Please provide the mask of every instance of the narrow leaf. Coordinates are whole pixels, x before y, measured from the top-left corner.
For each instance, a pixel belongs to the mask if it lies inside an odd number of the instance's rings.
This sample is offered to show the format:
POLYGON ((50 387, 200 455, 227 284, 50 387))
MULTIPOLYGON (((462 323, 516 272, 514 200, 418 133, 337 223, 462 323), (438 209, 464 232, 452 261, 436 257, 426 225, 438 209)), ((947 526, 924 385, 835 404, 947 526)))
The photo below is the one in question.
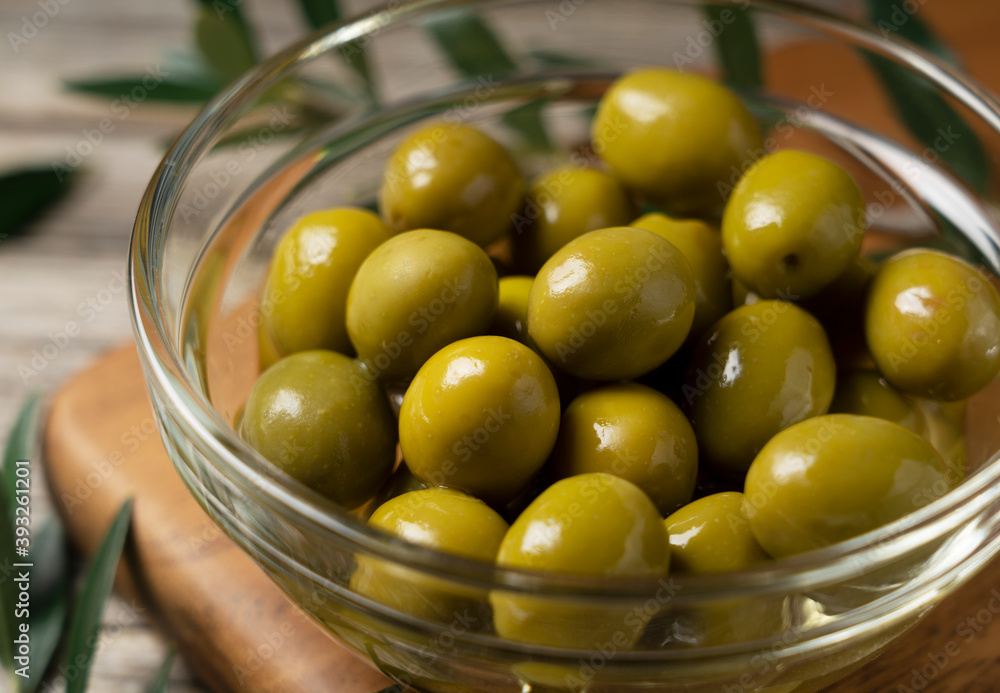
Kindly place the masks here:
POLYGON ((29 677, 22 682, 22 692, 30 693, 38 688, 57 648, 64 630, 68 604, 69 582, 69 568, 64 533, 58 518, 50 518, 41 527, 40 531, 32 536, 31 555, 32 568, 30 633, 31 639, 29 677))
POLYGON ((746 89, 760 88, 763 82, 759 44, 749 8, 741 10, 729 6, 709 5, 703 9, 710 27, 719 27, 714 43, 715 49, 722 72, 723 80, 731 86, 746 89))
POLYGON ((932 151, 957 174, 963 178, 975 189, 982 192, 987 189, 990 178, 990 166, 983 147, 975 133, 965 120, 921 77, 888 59, 871 53, 865 53, 865 57, 882 84, 903 124, 920 143, 932 151))
POLYGON ((0 216, 0 242, 24 232, 27 224, 62 197, 70 188, 69 173, 60 173, 51 167, 22 170, 0 176, 0 208, 3 212, 0 216))
MULTIPOLYGON (((492 80, 514 71, 517 65, 507 52, 492 29, 476 14, 458 9, 438 13, 426 22, 426 28, 454 68, 463 75, 470 78, 492 80)), ((513 128, 531 145, 551 150, 551 141, 541 115, 541 108, 527 103, 520 113, 504 119, 505 124, 513 128)))
POLYGON ((175 650, 172 647, 168 652, 156 676, 150 683, 146 689, 146 693, 167 693, 169 686, 169 676, 176 654, 175 650))
POLYGON ((137 101, 131 96, 134 89, 142 88, 145 101, 155 102, 188 104, 193 103, 202 103, 213 97, 225 84, 213 75, 209 76, 203 81, 176 79, 168 77, 157 83, 151 89, 142 84, 147 75, 140 75, 103 79, 81 80, 68 81, 64 84, 69 90, 121 100, 123 108, 128 108, 137 101))
POLYGON ((195 30, 196 44, 209 65, 223 83, 230 83, 256 64, 255 51, 245 27, 235 14, 220 13, 217 9, 210 5, 201 7, 196 19, 195 30))
POLYGON ((550 149, 551 145, 542 116, 542 111, 546 102, 545 100, 534 100, 512 109, 502 115, 502 122, 506 125, 519 132, 531 148, 542 150, 550 149))
POLYGON ((255 63, 262 57, 254 31, 242 11, 241 6, 245 0, 198 0, 202 11, 211 10, 218 19, 232 23, 241 36, 255 63))
POLYGON ((7 498, 11 508, 16 507, 16 491, 17 461, 26 461, 30 463, 34 458, 38 434, 38 421, 42 400, 41 393, 36 392, 31 394, 23 405, 8 438, 3 455, 2 484, 3 491, 7 498))
POLYGON ((899 0, 867 0, 869 20, 886 39, 892 34, 896 34, 933 54, 951 64, 957 64, 957 60, 951 50, 937 38, 926 24, 914 13, 906 12, 899 0))
POLYGON ((16 628, 14 618, 15 590, 15 569, 13 565, 15 561, 14 552, 6 547, 14 547, 14 537, 12 517, 13 509, 9 504, 8 496, 5 492, 0 494, 0 544, 4 547, 2 563, 0 567, 0 664, 13 678, 14 662, 13 640, 16 628))
POLYGON ((319 29, 325 26, 339 21, 342 15, 338 3, 334 0, 297 0, 300 8, 310 27, 314 29, 319 29))
POLYGON ((530 56, 541 65, 545 67, 593 67, 597 64, 593 59, 583 58, 556 52, 541 50, 528 51, 530 56))
POLYGON ((516 66, 492 30, 475 14, 462 10, 452 10, 445 12, 440 12, 427 22, 427 29, 444 52, 449 61, 456 70, 468 77, 488 76, 494 73, 512 72, 516 66))
MULTIPOLYGON (((912 135, 922 144, 933 149, 944 162, 978 191, 985 191, 990 181, 990 166, 983 147, 972 128, 968 124, 927 81, 889 59, 869 53, 863 54, 883 85, 899 116, 912 135)), ((955 56, 915 14, 905 12, 897 0, 867 0, 868 19, 886 39, 893 33, 952 64, 958 64, 955 56)))
POLYGON ((123 505, 86 570, 83 586, 75 604, 69 630, 64 661, 77 667, 78 675, 67 683, 66 693, 83 693, 86 689, 91 667, 98 643, 101 618, 104 606, 111 592, 116 571, 120 560, 131 518, 132 500, 128 499, 123 505))

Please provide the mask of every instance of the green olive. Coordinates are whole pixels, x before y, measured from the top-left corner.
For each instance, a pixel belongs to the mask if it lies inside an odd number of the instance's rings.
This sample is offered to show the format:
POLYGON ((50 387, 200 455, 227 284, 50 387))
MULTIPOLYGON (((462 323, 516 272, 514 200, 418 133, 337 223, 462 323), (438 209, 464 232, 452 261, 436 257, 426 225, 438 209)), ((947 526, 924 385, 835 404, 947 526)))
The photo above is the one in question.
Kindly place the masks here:
POLYGON ((929 400, 918 400, 917 405, 927 421, 928 431, 924 436, 945 460, 949 485, 954 487, 964 480, 967 472, 968 460, 965 437, 967 400, 962 400, 955 402, 937 402, 929 400))
POLYGON ((630 226, 643 228, 663 237, 677 247, 688 261, 693 271, 695 290, 695 316, 688 339, 694 339, 733 308, 729 276, 729 268, 724 256, 720 234, 703 221, 694 219, 672 219, 660 213, 649 213, 632 222, 630 226))
POLYGON ((987 276, 959 258, 933 250, 915 249, 902 252, 883 262, 877 270, 869 290, 865 313, 865 332, 869 350, 879 370, 888 382, 904 392, 929 399, 951 401, 968 398, 990 383, 1000 370, 1000 295, 987 276))
POLYGON ((527 337, 527 321, 528 299, 530 290, 534 281, 534 277, 514 275, 500 278, 498 307, 490 329, 490 333, 526 343, 527 337))
MULTIPOLYGON (((387 501, 376 510, 368 521, 370 525, 414 544, 465 558, 493 563, 508 526, 498 514, 483 502, 456 489, 430 488, 408 492, 387 501)), ((357 568, 351 578, 351 588, 361 594, 394 609, 422 619, 442 623, 453 623, 456 613, 463 614, 466 627, 475 631, 487 630, 489 621, 486 592, 371 557, 360 553, 357 557, 357 568)))
POLYGON ((852 538, 896 520, 939 497, 948 490, 944 462, 927 441, 899 424, 873 417, 844 414, 831 414, 810 419, 788 428, 778 434, 761 450, 748 471, 745 486, 745 511, 755 537, 769 555, 780 558, 821 548, 852 538))
MULTIPOLYGON (((543 492, 515 521, 504 538, 497 556, 498 566, 583 575, 640 578, 663 577, 668 573, 670 558, 669 539, 657 509, 643 491, 628 481, 609 474, 593 473, 579 475, 558 481, 543 492)), ((650 618, 634 604, 612 601, 600 604, 495 590, 490 596, 497 633, 509 640, 553 646, 593 650, 610 641, 622 648, 632 647, 650 618)))
POLYGON ((415 476, 431 486, 447 486, 464 490, 495 505, 501 505, 515 497, 541 468, 552 449, 558 432, 560 408, 555 380, 540 356, 524 345, 504 337, 484 336, 459 341, 443 348, 428 360, 413 379, 404 397, 399 419, 400 444, 405 462, 415 476))
POLYGON ((420 228, 435 228, 454 232, 482 246, 497 240, 507 229, 522 200, 522 179, 512 158, 500 144, 478 130, 465 125, 438 123, 424 128, 409 136, 389 158, 379 194, 379 207, 382 215, 394 230, 402 231, 420 228))
POLYGON ((842 413, 876 417, 897 423, 925 438, 929 435, 929 427, 926 418, 917 403, 909 399, 882 379, 877 372, 861 370, 843 376, 838 379, 835 396, 829 410, 830 413, 842 413))
POLYGON ((736 477, 744 472, 767 441, 779 431, 805 419, 825 413, 833 397, 835 381, 835 365, 827 337, 818 321, 801 308, 786 302, 768 300, 734 309, 707 331, 695 349, 682 394, 700 444, 703 457, 720 474, 736 477))
POLYGON ((346 317, 348 333, 358 355, 381 380, 392 381, 411 377, 429 357, 445 345, 460 339, 485 333, 488 329, 498 302, 498 281, 495 268, 486 253, 473 243, 453 233, 424 229, 401 233, 381 245, 363 262, 354 279, 348 296, 346 317))
POLYGON ((741 178, 725 207, 722 224, 722 239, 727 258, 735 276, 748 288, 766 298, 808 298, 843 274, 859 253, 865 226, 865 204, 859 187, 843 169, 828 160, 807 152, 783 150, 762 158, 741 178))
POLYGON ((653 389, 636 383, 619 383, 607 385, 578 396, 563 413, 558 439, 553 455, 553 472, 556 478, 564 478, 586 473, 605 472, 628 480, 643 490, 654 503, 661 514, 666 514, 691 500, 697 475, 697 443, 694 432, 683 413, 669 398, 653 389))
POLYGON ((674 573, 704 574, 730 572, 746 569, 770 560, 755 538, 743 510, 744 498, 742 493, 727 492, 711 495, 691 502, 667 517, 664 521, 670 537, 672 569, 674 573))
POLYGON ((364 209, 336 208, 311 213, 298 220, 282 237, 274 252, 261 300, 261 318, 259 329, 267 334, 260 339, 274 348, 270 354, 262 350, 262 364, 265 368, 282 355, 322 348, 351 354, 352 348, 347 332, 345 313, 349 288, 359 266, 376 247, 391 237, 392 233, 376 215, 364 209))
POLYGON ((395 461, 396 423, 389 404, 375 378, 361 362, 336 352, 315 350, 300 352, 284 358, 261 374, 249 395, 243 419, 243 434, 250 445, 282 471, 324 496, 351 510, 371 498, 390 474, 395 461))
POLYGON ((529 188, 521 214, 515 218, 513 235, 514 255, 518 264, 525 272, 534 273, 562 246, 587 232, 599 229, 626 225, 633 216, 632 204, 625 191, 615 178, 599 170, 565 166, 550 171, 537 178, 529 188))
POLYGON ((680 251, 667 240, 643 229, 622 227, 593 231, 575 239, 556 252, 539 271, 529 296, 528 331, 531 338, 545 356, 556 368, 575 376, 597 380, 614 380, 638 377, 665 362, 685 341, 694 317, 694 282, 691 267, 680 251))
POLYGON ((626 185, 663 204, 676 213, 687 214, 717 210, 724 202, 719 187, 739 175, 762 142, 758 126, 741 102, 719 83, 701 76, 662 69, 647 69, 633 72, 616 80, 601 99, 591 130, 593 150, 607 163, 614 175, 626 185))

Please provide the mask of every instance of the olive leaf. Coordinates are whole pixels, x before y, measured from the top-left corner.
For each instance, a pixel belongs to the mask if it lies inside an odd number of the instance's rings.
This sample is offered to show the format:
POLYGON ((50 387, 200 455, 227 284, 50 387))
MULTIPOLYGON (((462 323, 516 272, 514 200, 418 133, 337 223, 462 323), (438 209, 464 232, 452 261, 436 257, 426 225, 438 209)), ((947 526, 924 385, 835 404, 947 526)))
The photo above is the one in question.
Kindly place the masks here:
POLYGON ((57 173, 52 167, 39 167, 15 171, 0 176, 0 208, 3 212, 0 216, 0 242, 23 232, 28 223, 68 192, 72 176, 57 173))
POLYGON ((708 5, 702 9, 710 26, 720 27, 714 42, 715 50, 722 72, 722 78, 729 85, 737 88, 752 89, 760 87, 763 83, 759 43, 749 7, 741 10, 732 6, 708 5))
POLYGON ((196 44, 210 67, 223 83, 228 83, 236 79, 255 65, 258 59, 256 45, 249 28, 241 13, 237 4, 232 0, 219 0, 212 2, 203 1, 196 16, 195 27, 195 36, 196 44))
POLYGON ((145 693, 167 693, 169 685, 169 676, 176 654, 175 650, 171 648, 165 657, 163 662, 160 667, 156 676, 147 687, 145 693))
POLYGON ((223 87, 224 83, 216 79, 214 75, 206 75, 204 80, 186 80, 167 77, 158 82, 154 89, 147 88, 142 80, 148 79, 146 75, 64 81, 64 86, 70 90, 110 98, 124 98, 129 96, 135 88, 144 88, 145 100, 149 101, 188 104, 193 103, 202 103, 210 99, 223 87))
MULTIPOLYGON (((461 9, 455 9, 437 13, 425 22, 425 27, 453 67, 466 78, 496 80, 516 70, 518 66, 507 52, 494 32, 477 14, 461 9)), ((533 101, 509 112, 501 119, 503 123, 520 134, 528 145, 545 149, 552 149, 551 142, 541 112, 544 101, 533 101)))
MULTIPOLYGON (((343 13, 337 0, 297 0, 308 25, 313 29, 320 29, 343 20, 343 13)), ((371 77, 367 56, 363 46, 355 40, 340 47, 339 51, 342 58, 362 79, 369 97, 374 101, 376 100, 375 85, 371 77)))
POLYGON ((31 639, 28 678, 21 683, 23 693, 30 693, 38 688, 61 639, 66 619, 70 581, 70 567, 66 539, 60 520, 56 517, 49 517, 32 536, 30 561, 33 565, 30 592, 31 602, 34 606, 29 620, 31 639))
POLYGON ((38 423, 42 400, 41 393, 35 392, 30 395, 22 406, 11 432, 4 451, 2 473, 2 488, 11 509, 16 505, 16 461, 31 461, 34 457, 38 434, 38 423))
POLYGON ((99 640, 101 617, 106 602, 111 592, 114 578, 123 549, 131 518, 132 500, 128 499, 122 506, 87 568, 82 588, 75 603, 65 650, 64 661, 77 667, 78 675, 67 683, 66 693, 83 693, 86 689, 93 660, 99 640))
MULTIPOLYGON (((903 124, 921 144, 934 150, 947 165, 978 191, 986 191, 990 181, 990 167, 984 148, 972 128, 927 79, 889 59, 867 51, 861 52, 883 86, 903 124)), ((934 35, 919 17, 902 9, 898 3, 885 0, 868 0, 868 19, 886 38, 892 32, 954 65, 955 57, 934 35)))

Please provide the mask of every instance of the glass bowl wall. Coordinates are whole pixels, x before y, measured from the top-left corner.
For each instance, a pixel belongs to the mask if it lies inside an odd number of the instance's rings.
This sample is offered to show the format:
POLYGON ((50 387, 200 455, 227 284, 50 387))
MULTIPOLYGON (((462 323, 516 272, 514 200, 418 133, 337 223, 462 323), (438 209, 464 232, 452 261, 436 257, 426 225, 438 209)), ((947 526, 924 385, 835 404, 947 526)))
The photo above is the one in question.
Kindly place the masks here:
MULTIPOLYGON (((184 481, 205 510, 297 602, 331 633, 401 681, 427 691, 816 690, 876 655, 993 556, 998 549, 1000 391, 995 383, 971 401, 966 417, 953 420, 964 429, 969 476, 955 491, 891 525, 835 547, 742 574, 693 581, 671 576, 657 582, 608 582, 499 570, 414 548, 372 531, 363 522, 276 471, 242 442, 232 429, 257 371, 257 322, 271 307, 256 298, 275 242, 292 220, 309 210, 340 205, 373 205, 385 158, 408 133, 429 122, 474 124, 506 144, 529 176, 553 164, 582 161, 594 105, 612 79, 630 69, 657 64, 719 77, 718 47, 748 46, 739 35, 748 16, 758 29, 761 80, 743 79, 739 91, 765 130, 763 153, 786 147, 807 149, 835 159, 852 173, 865 191, 871 228, 864 252, 874 256, 916 244, 955 251, 995 272, 1000 268, 1000 239, 995 220, 1000 164, 1000 109, 992 99, 936 61, 849 23, 790 4, 755 2, 707 5, 693 1, 525 2, 422 2, 393 5, 287 50, 248 74, 213 101, 171 148, 148 189, 138 214, 131 251, 132 305, 139 351, 166 447, 184 481), (467 589, 524 592, 583 609, 599 607, 652 619, 637 647, 623 648, 613 636, 584 652, 506 642, 491 632, 487 616, 430 624, 354 593, 349 579, 358 554, 369 555, 417 580, 433 577, 467 589), (457 24, 483 21, 500 40, 504 51, 489 58, 482 37, 467 49, 483 57, 459 69, 438 44, 457 24), (923 132, 895 106, 899 83, 951 114, 939 132, 923 132), (685 617, 725 612, 735 625, 720 644, 685 636, 685 617)), ((728 67, 756 72, 744 56, 728 67)), ((738 178, 719 182, 720 195, 738 178)))

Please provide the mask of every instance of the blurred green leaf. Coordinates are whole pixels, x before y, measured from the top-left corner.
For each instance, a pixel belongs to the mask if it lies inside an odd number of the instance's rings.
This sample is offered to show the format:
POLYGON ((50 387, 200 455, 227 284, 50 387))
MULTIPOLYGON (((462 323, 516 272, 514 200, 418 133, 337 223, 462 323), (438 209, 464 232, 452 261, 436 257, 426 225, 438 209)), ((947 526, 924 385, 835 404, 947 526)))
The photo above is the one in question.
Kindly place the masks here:
POLYGON ((582 67, 593 66, 596 64, 593 60, 577 57, 556 52, 541 50, 529 51, 529 55, 540 64, 545 67, 582 67))
MULTIPOLYGON (((476 14, 460 9, 437 12, 426 24, 426 28, 453 67, 464 76, 475 79, 498 80, 504 75, 516 71, 517 65, 504 48, 491 28, 476 14)), ((529 102, 508 118, 504 118, 504 122, 515 130, 532 146, 551 149, 551 141, 541 115, 541 106, 529 102)))
POLYGON ((327 25, 340 21, 342 14, 339 6, 336 0, 298 0, 298 3, 310 27, 314 29, 320 29, 327 25))
POLYGON ((34 392, 28 396, 20 411, 8 438, 3 455, 2 480, 2 488, 11 509, 17 505, 16 496, 16 462, 20 460, 31 462, 35 455, 38 433, 38 423, 42 400, 41 392, 34 392))
POLYGON ((706 19, 711 27, 719 27, 714 43, 717 56, 723 71, 723 80, 731 86, 744 89, 758 89, 763 83, 760 50, 755 28, 749 8, 740 9, 724 5, 708 5, 703 8, 706 19))
MULTIPOLYGON (((337 0, 297 0, 308 25, 313 29, 319 29, 340 21, 344 17, 337 0)), ((375 89, 371 78, 367 56, 363 47, 355 41, 346 44, 338 50, 345 61, 362 79, 370 96, 375 100, 375 89)))
POLYGON ((867 9, 869 20, 886 39, 894 33, 954 65, 958 63, 951 50, 937 38, 926 24, 914 13, 906 12, 905 5, 898 0, 868 0, 867 9))
MULTIPOLYGON (((201 7, 197 15, 195 26, 195 36, 196 44, 209 65, 220 79, 225 83, 233 81, 256 64, 257 60, 256 51, 246 25, 236 7, 222 12, 216 4, 208 4, 201 7)), ((220 6, 229 7, 224 1, 220 6)))
POLYGON ((225 84, 220 81, 210 81, 214 76, 204 81, 190 81, 168 77, 157 83, 153 89, 147 89, 143 83, 145 75, 112 78, 68 81, 64 84, 70 90, 112 98, 129 98, 133 89, 140 87, 145 88, 145 101, 181 103, 202 103, 213 97, 225 84))
POLYGON ((32 534, 30 560, 33 565, 30 594, 33 607, 30 620, 30 632, 31 636, 29 677, 22 682, 22 691, 30 693, 38 688, 57 648, 64 630, 68 604, 70 568, 67 553, 67 546, 63 529, 58 517, 50 517, 32 534))
POLYGON ((121 556, 131 519, 132 503, 130 498, 123 505, 86 570, 83 585, 74 607, 63 660, 77 667, 79 674, 67 683, 66 693, 83 693, 86 689, 91 667, 98 643, 102 612, 112 589, 114 578, 121 556))
POLYGON ((867 52, 865 57, 880 80, 891 100, 899 117, 914 137, 937 156, 976 190, 982 192, 987 189, 990 177, 989 162, 976 134, 968 124, 925 79, 889 59, 867 52))
POLYGON ((167 693, 169 686, 169 675, 177 652, 171 648, 168 652, 160 668, 156 677, 152 680, 147 688, 145 693, 167 693))
MULTIPOLYGON (((978 137, 962 116, 952 108, 928 81, 890 59, 864 51, 865 57, 883 85, 902 121, 910 132, 920 143, 936 152, 944 162, 978 191, 984 192, 989 184, 990 172, 989 163, 978 137)), ((903 5, 896 0, 868 0, 868 19, 885 38, 894 34, 953 64, 957 63, 955 56, 917 15, 906 11, 903 5)))
POLYGON ((28 223, 34 219, 68 192, 71 182, 71 173, 60 173, 51 167, 19 170, 0 176, 0 216, 0 241, 23 232, 28 223))
POLYGON ((529 146, 535 149, 544 150, 551 149, 551 144, 542 115, 542 111, 545 105, 546 100, 534 100, 505 112, 501 119, 504 124, 519 132, 529 146))

